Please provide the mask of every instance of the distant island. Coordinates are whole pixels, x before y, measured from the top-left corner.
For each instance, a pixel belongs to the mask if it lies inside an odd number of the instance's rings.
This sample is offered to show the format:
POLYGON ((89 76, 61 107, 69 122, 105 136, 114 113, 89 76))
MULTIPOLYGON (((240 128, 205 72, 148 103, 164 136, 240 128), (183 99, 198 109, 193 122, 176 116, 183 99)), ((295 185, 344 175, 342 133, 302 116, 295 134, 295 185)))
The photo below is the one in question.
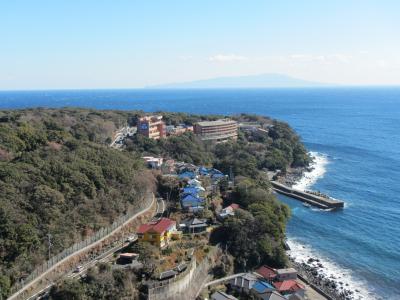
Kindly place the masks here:
POLYGON ((216 88, 280 88, 318 87, 331 86, 331 84, 309 81, 285 75, 281 74, 268 73, 268 74, 241 76, 220 77, 186 82, 175 83, 171 83, 149 86, 146 88, 159 89, 193 89, 216 88))

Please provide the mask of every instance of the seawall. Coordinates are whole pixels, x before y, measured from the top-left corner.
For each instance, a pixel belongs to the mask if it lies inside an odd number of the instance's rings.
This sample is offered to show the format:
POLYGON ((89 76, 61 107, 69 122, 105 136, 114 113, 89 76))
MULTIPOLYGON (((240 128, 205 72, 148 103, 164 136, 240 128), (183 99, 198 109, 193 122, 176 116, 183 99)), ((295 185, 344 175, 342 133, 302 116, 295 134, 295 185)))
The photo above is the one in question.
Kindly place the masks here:
POLYGON ((344 203, 343 201, 330 198, 326 198, 316 195, 298 190, 292 188, 280 183, 275 181, 271 181, 274 190, 279 193, 292 198, 299 200, 303 202, 322 209, 330 209, 334 208, 335 209, 344 207, 344 203))

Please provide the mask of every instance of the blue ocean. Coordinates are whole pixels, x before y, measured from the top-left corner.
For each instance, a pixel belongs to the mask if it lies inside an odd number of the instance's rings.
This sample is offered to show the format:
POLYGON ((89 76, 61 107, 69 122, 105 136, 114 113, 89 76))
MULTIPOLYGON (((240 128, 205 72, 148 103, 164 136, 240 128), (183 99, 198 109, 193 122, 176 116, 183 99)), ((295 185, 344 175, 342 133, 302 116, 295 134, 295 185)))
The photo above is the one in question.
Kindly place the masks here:
POLYGON ((400 92, 400 88, 344 88, 205 90, 110 90, 0 92, 0 108, 53 107, 63 107, 68 106, 107 109, 156 111, 178 111, 194 113, 231 115, 243 112, 266 115, 288 122, 299 134, 307 147, 317 157, 316 174, 310 174, 309 188, 321 191, 346 202, 345 208, 341 211, 322 211, 305 207, 300 202, 280 197, 292 207, 292 216, 287 229, 289 240, 292 247, 291 255, 300 260, 312 256, 320 258, 328 274, 357 290, 358 297, 373 299, 400 299, 400 92))

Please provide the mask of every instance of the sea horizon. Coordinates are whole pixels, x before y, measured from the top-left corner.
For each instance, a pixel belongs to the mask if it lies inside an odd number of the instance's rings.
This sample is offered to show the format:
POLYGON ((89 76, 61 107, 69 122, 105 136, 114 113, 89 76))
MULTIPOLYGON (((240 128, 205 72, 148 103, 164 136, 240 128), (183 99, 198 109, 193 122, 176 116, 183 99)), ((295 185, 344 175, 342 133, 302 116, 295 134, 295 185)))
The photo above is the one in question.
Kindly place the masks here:
POLYGON ((299 245, 299 251, 305 247, 317 256, 330 262, 339 270, 347 270, 343 276, 353 279, 351 284, 368 291, 370 299, 395 299, 399 294, 400 270, 400 221, 397 216, 400 211, 399 186, 395 179, 400 177, 400 141, 395 139, 400 129, 400 87, 346 87, 334 88, 330 87, 262 89, 225 89, 189 90, 155 89, 104 90, 10 91, 0 91, 0 109, 11 109, 41 107, 76 107, 100 109, 141 110, 148 112, 171 111, 204 114, 217 114, 230 115, 242 113, 256 113, 288 122, 300 135, 308 150, 326 157, 324 173, 309 186, 346 202, 345 208, 338 212, 326 212, 310 209, 293 200, 284 200, 292 209, 292 217, 287 227, 288 238, 299 245))
POLYGON ((0 93, 15 92, 64 92, 75 91, 79 92, 92 91, 190 91, 223 90, 287 90, 300 89, 298 90, 307 89, 375 89, 400 88, 400 85, 390 84, 364 85, 360 85, 354 84, 355 85, 335 84, 326 84, 328 85, 312 86, 296 86, 274 87, 207 87, 203 88, 201 87, 181 88, 167 87, 163 88, 145 87, 95 87, 73 88, 42 88, 32 89, 28 88, 10 89, 0 89, 0 93))

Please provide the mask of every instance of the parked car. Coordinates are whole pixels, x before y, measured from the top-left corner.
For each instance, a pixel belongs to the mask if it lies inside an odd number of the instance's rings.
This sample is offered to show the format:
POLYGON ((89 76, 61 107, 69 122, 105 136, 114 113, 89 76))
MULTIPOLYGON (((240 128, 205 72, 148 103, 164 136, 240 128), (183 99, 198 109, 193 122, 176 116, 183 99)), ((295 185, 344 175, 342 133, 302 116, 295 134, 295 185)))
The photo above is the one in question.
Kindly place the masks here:
POLYGON ((132 235, 128 237, 127 236, 126 242, 130 242, 128 243, 135 241, 137 238, 138 237, 134 234, 132 235))

